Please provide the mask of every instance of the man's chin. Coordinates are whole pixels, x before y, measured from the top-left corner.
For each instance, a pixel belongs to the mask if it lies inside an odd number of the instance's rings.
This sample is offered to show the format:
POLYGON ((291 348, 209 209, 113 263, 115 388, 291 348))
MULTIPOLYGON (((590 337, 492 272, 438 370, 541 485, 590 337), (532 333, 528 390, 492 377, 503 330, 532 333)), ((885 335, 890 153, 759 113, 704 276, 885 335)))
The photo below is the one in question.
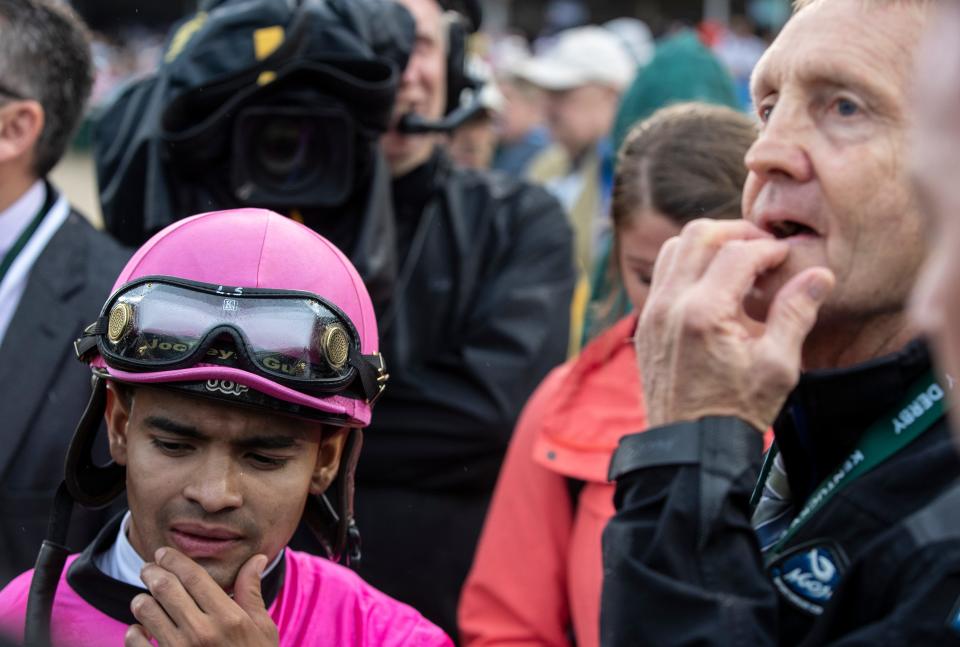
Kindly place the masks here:
POLYGON ((197 559, 196 561, 224 591, 229 593, 233 591, 235 581, 243 562, 237 563, 218 560, 206 559, 197 559))

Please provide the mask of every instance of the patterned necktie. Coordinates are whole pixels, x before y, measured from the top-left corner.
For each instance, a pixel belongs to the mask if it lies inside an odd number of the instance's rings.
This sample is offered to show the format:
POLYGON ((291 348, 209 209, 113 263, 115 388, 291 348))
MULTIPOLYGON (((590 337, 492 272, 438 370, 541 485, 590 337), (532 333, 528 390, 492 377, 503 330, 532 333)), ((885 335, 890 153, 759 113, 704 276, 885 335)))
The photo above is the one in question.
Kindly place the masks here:
POLYGON ((775 544, 781 538, 788 528, 793 517, 793 504, 788 480, 781 454, 777 453, 770 468, 759 500, 753 514, 752 522, 760 544, 761 549, 764 553, 775 544))

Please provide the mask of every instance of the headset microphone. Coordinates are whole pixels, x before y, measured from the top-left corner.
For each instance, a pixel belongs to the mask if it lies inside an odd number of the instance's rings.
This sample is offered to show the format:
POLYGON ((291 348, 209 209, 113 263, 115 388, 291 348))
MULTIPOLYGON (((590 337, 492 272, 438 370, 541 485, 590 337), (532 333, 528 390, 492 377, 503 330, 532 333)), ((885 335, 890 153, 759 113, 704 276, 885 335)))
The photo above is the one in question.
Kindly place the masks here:
POLYGON ((448 133, 453 132, 485 109, 484 105, 478 98, 474 98, 467 104, 459 107, 439 120, 428 120, 421 116, 414 113, 408 113, 401 118, 397 128, 399 132, 406 134, 441 133, 448 133))

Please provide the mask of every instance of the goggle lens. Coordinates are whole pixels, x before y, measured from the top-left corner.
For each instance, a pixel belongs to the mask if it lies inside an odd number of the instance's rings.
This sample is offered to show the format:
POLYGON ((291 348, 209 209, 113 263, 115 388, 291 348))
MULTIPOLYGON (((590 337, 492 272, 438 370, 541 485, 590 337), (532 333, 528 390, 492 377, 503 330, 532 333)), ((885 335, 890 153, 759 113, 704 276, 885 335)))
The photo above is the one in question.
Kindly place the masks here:
POLYGON ((360 349, 353 330, 346 317, 318 299, 299 295, 249 296, 239 293, 221 293, 206 289, 153 281, 133 285, 115 296, 110 305, 102 351, 106 357, 144 366, 167 366, 184 362, 226 364, 235 363, 238 343, 246 357, 265 373, 279 377, 303 380, 339 380, 347 375, 351 347, 360 349))

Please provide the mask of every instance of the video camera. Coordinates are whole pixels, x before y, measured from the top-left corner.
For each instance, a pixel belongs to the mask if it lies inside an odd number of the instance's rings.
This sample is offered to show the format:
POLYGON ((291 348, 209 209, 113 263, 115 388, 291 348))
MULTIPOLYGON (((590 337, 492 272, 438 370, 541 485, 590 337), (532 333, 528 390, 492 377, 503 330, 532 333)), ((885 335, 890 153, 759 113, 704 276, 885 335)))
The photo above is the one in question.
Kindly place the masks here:
MULTIPOLYGON (((389 125, 395 96, 415 39, 415 24, 405 8, 388 0, 203 0, 196 14, 176 27, 166 45, 163 62, 156 74, 129 86, 94 122, 94 151, 106 230, 127 245, 136 246, 170 223, 192 213, 245 206, 267 207, 303 221, 345 251, 363 276, 376 305, 388 299, 397 271, 388 171, 376 144, 389 125)), ((409 115, 400 125, 407 132, 447 132, 470 117, 470 108, 457 105, 473 84, 463 65, 466 35, 480 23, 477 0, 461 0, 449 33, 448 116, 436 123, 409 115)))
POLYGON ((179 25, 169 38, 161 66, 155 74, 128 87, 94 122, 95 157, 106 229, 125 244, 138 245, 163 227, 192 213, 245 206, 269 207, 302 221, 333 241, 348 254, 366 281, 375 302, 389 294, 396 267, 388 172, 376 144, 388 127, 400 78, 414 43, 415 26, 404 7, 385 0, 204 0, 196 14, 179 25))

